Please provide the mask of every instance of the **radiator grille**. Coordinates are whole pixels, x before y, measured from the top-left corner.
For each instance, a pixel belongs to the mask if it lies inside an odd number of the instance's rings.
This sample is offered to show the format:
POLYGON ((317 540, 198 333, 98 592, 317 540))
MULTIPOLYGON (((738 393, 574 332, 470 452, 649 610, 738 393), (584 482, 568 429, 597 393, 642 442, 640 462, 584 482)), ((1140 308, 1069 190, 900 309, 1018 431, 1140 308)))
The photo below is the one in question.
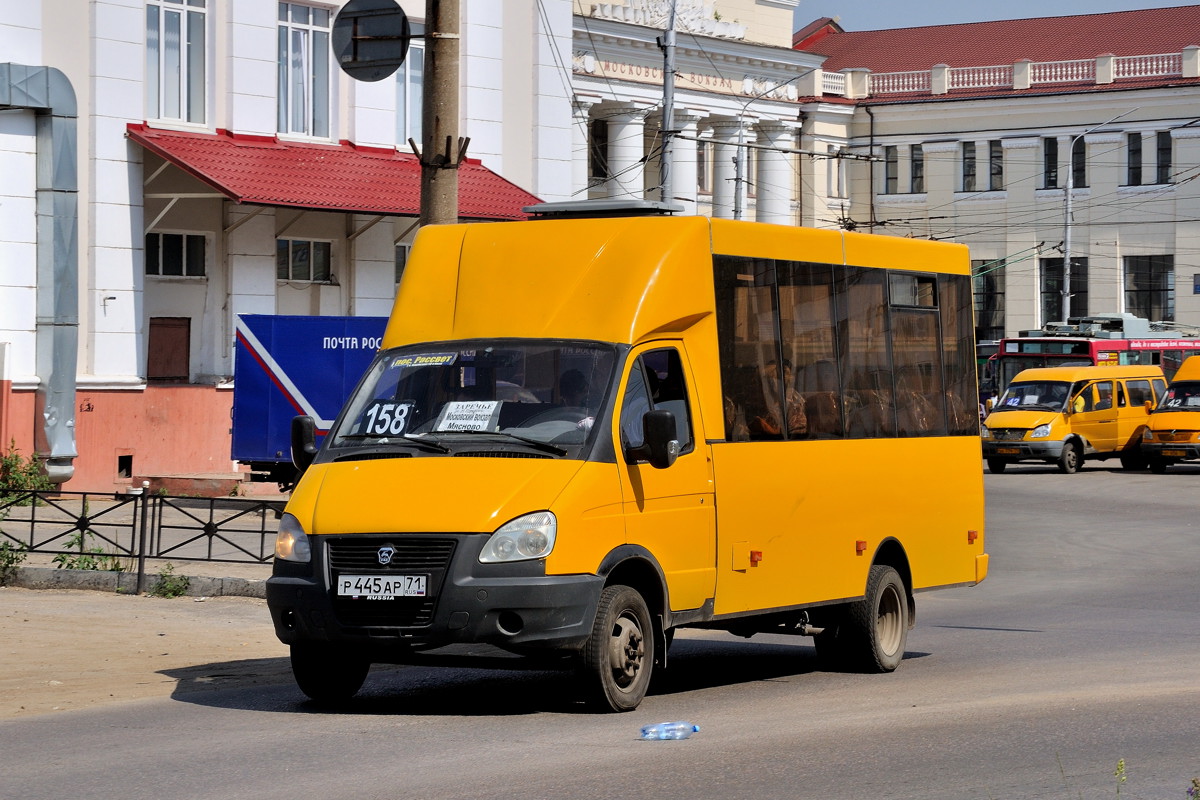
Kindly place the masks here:
POLYGON ((345 537, 328 541, 327 550, 333 587, 341 573, 390 575, 395 574, 425 574, 429 576, 426 597, 407 597, 390 600, 373 600, 338 596, 334 587, 332 602, 334 613, 341 624, 351 626, 420 627, 430 624, 456 545, 455 540, 442 538, 377 535, 366 537, 345 537), (389 546, 395 550, 388 565, 379 564, 379 550, 389 546))

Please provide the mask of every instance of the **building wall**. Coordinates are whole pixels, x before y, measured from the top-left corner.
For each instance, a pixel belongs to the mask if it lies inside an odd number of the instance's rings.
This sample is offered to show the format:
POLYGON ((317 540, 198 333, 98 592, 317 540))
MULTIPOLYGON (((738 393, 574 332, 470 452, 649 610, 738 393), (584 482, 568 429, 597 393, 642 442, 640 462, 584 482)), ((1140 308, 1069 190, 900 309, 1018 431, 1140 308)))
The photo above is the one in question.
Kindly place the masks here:
MULTIPOLYGON (((132 455, 136 474, 229 472, 229 413, 235 314, 271 313, 387 315, 396 290, 396 245, 411 242, 415 232, 411 219, 245 208, 221 199, 211 187, 161 162, 125 137, 129 122, 201 132, 225 129, 242 134, 276 136, 277 0, 207 0, 206 118, 201 124, 146 118, 146 0, 26 0, 0 15, 0 59, 59 69, 71 80, 79 101, 79 346, 75 473, 64 489, 117 490, 131 479, 117 475, 116 455, 132 455), (190 384, 159 385, 146 383, 148 323, 154 317, 186 317, 190 322, 190 384), (144 243, 148 227, 152 232, 199 234, 207 240, 204 278, 146 276, 144 243), (331 240, 334 276, 328 283, 308 284, 276 280, 277 237, 331 240), (171 195, 185 194, 163 215, 171 195)), ((468 154, 517 184, 553 200, 570 196, 570 104, 549 99, 564 96, 562 71, 547 71, 561 56, 547 42, 570 43, 570 0, 547 0, 544 15, 522 0, 464 4, 462 20, 463 77, 461 135, 472 138, 468 154)), ((0 112, 0 314, 0 343, 6 344, 2 401, 5 428, 27 452, 32 449, 34 428, 36 267, 34 113, 20 110, 0 112)), ((329 141, 408 149, 397 137, 395 79, 365 85, 335 70, 330 87, 333 103, 329 141)), ((402 0, 413 22, 423 21, 423 0, 402 0)), ((341 3, 314 3, 335 12, 341 3)))

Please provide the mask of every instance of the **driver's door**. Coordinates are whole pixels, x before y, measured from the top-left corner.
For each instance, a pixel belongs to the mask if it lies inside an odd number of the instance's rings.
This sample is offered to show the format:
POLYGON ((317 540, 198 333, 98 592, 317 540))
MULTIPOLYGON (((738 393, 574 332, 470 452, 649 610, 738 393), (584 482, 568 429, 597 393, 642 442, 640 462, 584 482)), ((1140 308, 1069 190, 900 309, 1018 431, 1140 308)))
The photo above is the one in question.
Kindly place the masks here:
POLYGON ((627 359, 617 397, 622 398, 612 428, 622 488, 623 507, 628 543, 645 547, 657 561, 666 576, 671 610, 698 608, 714 596, 716 574, 714 486, 707 444, 697 434, 701 429, 696 416, 696 404, 685 356, 678 347, 657 345, 635 349, 627 359), (642 415, 648 410, 669 410, 675 415, 680 454, 672 466, 660 470, 645 462, 628 464, 624 454, 629 446, 642 444, 642 415))

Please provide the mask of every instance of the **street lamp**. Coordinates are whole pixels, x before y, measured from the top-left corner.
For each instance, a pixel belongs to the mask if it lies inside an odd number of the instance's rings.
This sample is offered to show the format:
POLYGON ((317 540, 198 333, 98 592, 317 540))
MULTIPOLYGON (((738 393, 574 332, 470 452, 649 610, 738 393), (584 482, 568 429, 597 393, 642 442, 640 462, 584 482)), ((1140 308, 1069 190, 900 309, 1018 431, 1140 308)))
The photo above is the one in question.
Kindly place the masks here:
MULTIPOLYGON (((1070 316, 1072 239, 1072 196, 1074 185, 1074 151, 1076 143, 1088 134, 1125 116, 1136 111, 1138 107, 1126 111, 1106 121, 1090 128, 1072 138, 1068 147, 1067 174, 1064 203, 1063 269, 1061 297, 1061 305, 1062 323, 1066 323, 1070 316)), ((1083 157, 1086 165, 1086 150, 1083 157)))

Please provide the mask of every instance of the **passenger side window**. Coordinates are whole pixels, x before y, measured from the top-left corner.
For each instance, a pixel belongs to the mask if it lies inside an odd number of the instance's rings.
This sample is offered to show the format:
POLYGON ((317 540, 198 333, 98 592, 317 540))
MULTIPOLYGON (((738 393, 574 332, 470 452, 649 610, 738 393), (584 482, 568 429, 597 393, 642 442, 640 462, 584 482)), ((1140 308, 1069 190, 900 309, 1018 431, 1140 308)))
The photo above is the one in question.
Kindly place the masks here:
POLYGON ((622 403, 620 419, 622 447, 638 446, 644 442, 642 416, 649 410, 666 410, 673 413, 676 424, 676 438, 679 442, 681 455, 693 449, 686 381, 680 356, 674 348, 666 348, 645 353, 638 357, 631 369, 622 403))
POLYGON ((1112 408, 1113 400, 1113 383, 1108 381, 1096 383, 1096 410, 1106 410, 1112 408))
POLYGON ((1131 380, 1126 383, 1129 405, 1133 407, 1143 406, 1146 401, 1154 402, 1154 395, 1151 389, 1150 381, 1146 380, 1131 380))

